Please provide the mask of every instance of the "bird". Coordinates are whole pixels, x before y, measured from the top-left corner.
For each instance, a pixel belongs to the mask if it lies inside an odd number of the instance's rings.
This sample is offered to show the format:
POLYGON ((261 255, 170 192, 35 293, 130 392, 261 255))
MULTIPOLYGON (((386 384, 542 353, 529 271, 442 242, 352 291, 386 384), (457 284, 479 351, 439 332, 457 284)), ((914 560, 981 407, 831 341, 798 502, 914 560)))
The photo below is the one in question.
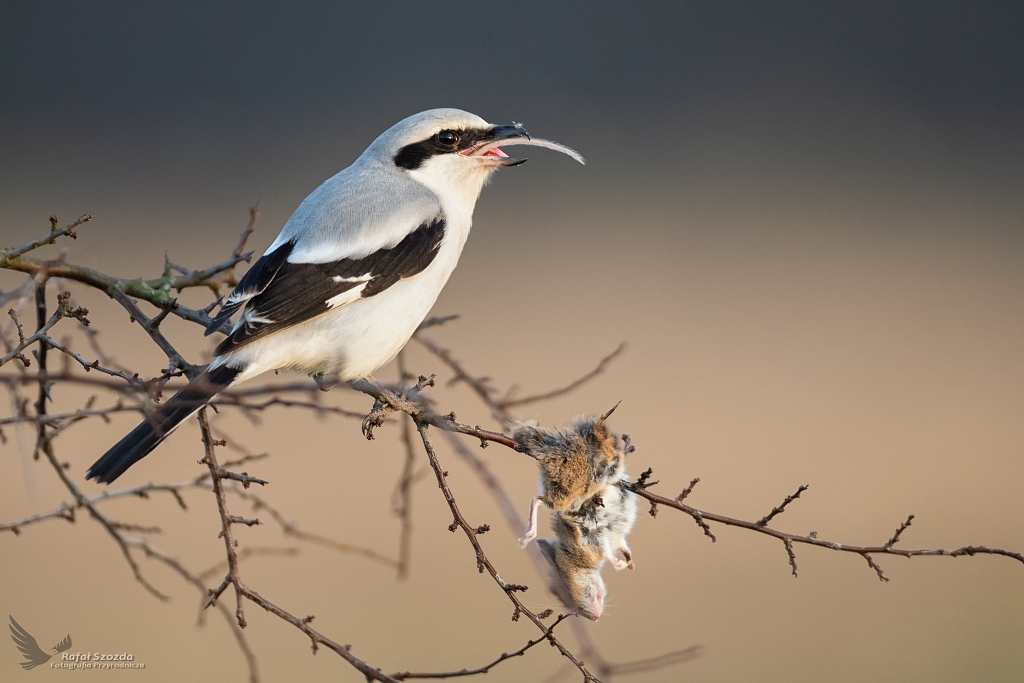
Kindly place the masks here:
POLYGON ((213 359, 205 370, 99 458, 86 473, 86 478, 109 484, 160 444, 178 425, 228 387, 271 370, 291 369, 311 375, 324 390, 336 383, 366 378, 397 355, 429 312, 456 265, 469 234, 476 201, 495 169, 523 164, 527 159, 507 156, 500 146, 531 145, 557 150, 584 164, 582 155, 559 143, 530 136, 523 124, 494 125, 467 111, 452 108, 426 110, 400 121, 375 139, 353 163, 320 185, 297 208, 263 256, 242 277, 206 330, 207 335, 219 330, 236 313, 242 313, 215 349, 213 359))
MULTIPOLYGON (((9 628, 12 634, 12 639, 15 643, 17 648, 27 661, 19 663, 23 669, 28 670, 45 663, 51 659, 52 655, 46 653, 39 647, 35 638, 24 629, 13 617, 9 615, 10 623, 9 628)), ((56 653, 64 652, 72 646, 72 637, 68 634, 64 639, 51 649, 56 653)))

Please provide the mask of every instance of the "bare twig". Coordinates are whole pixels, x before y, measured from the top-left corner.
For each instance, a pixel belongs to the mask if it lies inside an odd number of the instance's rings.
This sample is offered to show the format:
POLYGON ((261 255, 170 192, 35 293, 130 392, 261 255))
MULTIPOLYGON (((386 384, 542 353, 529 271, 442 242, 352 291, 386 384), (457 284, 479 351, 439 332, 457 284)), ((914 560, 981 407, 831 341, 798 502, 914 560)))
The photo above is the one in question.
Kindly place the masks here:
POLYGON ((676 498, 677 501, 681 502, 689 496, 692 492, 697 483, 701 480, 697 477, 691 480, 689 484, 676 498))
POLYGON ((435 476, 454 519, 452 525, 456 528, 461 528, 475 551, 478 570, 482 572, 487 571, 513 604, 515 608, 513 620, 517 620, 520 615, 524 615, 545 633, 545 638, 583 674, 585 683, 599 681, 574 654, 559 641, 544 625, 539 616, 527 608, 517 595, 519 591, 525 590, 524 586, 505 582, 487 557, 477 538, 479 532, 467 522, 460 511, 447 482, 445 471, 441 467, 433 448, 428 431, 430 424, 424 421, 417 420, 417 428, 435 476))
MULTIPOLYGON (((491 529, 490 524, 470 525, 458 508, 430 439, 429 426, 437 427, 492 494, 510 527, 517 533, 523 526, 508 495, 483 460, 455 434, 468 435, 483 446, 495 442, 519 452, 518 444, 505 434, 458 422, 454 413, 440 414, 422 394, 433 380, 424 376, 410 386, 411 377, 400 355, 401 386, 385 386, 370 380, 353 383, 353 388, 374 398, 374 406, 363 422, 367 437, 393 413, 407 413, 400 421, 406 458, 392 505, 403 526, 397 561, 371 549, 343 543, 301 530, 250 485, 265 486, 266 480, 227 469, 262 458, 234 445, 243 457, 221 465, 205 408, 198 413, 207 473, 179 483, 155 483, 85 496, 54 452, 54 440, 72 425, 120 412, 150 410, 163 388, 180 388, 178 375, 193 375, 200 369, 188 363, 159 328, 169 315, 207 326, 214 303, 199 311, 180 305, 170 292, 191 287, 205 287, 217 294, 221 285, 235 283, 235 265, 251 256, 242 252, 258 217, 255 206, 237 245, 227 260, 199 271, 167 263, 161 277, 149 280, 119 278, 58 260, 41 261, 25 255, 64 236, 75 237, 74 228, 88 220, 88 215, 60 230, 52 218, 50 234, 16 248, 0 250, 0 268, 29 274, 32 278, 2 300, 15 302, 35 291, 36 331, 28 337, 12 311, 17 343, 2 335, 5 350, 0 365, 19 358, 23 368, 0 375, 13 397, 11 418, 0 418, 0 425, 28 423, 36 426, 35 454, 43 454, 72 497, 52 510, 0 525, 0 530, 18 534, 24 528, 54 518, 74 523, 83 509, 115 540, 136 580, 155 597, 166 599, 142 574, 136 558, 139 553, 172 569, 206 596, 206 602, 224 615, 249 665, 251 681, 258 679, 255 657, 245 641, 243 600, 251 601, 302 631, 310 639, 314 653, 321 644, 337 653, 369 680, 392 681, 419 678, 449 678, 481 674, 547 640, 588 681, 663 668, 696 657, 697 647, 626 663, 611 663, 599 654, 582 620, 571 620, 581 650, 572 653, 554 634, 554 628, 572 613, 559 616, 549 627, 542 622, 553 614, 549 608, 534 614, 519 597, 528 587, 504 581, 486 555, 478 537, 491 529), (540 630, 540 636, 478 668, 435 673, 404 672, 388 676, 350 653, 350 646, 337 643, 311 627, 313 616, 299 617, 271 602, 243 582, 238 569, 241 558, 259 555, 295 555, 295 548, 238 548, 233 525, 257 526, 261 520, 232 514, 227 500, 235 495, 279 525, 286 536, 397 568, 400 578, 408 575, 412 525, 410 492, 417 478, 411 424, 415 426, 440 489, 453 516, 451 531, 462 529, 474 551, 478 571, 489 574, 513 605, 513 621, 524 615, 540 630), (51 278, 64 278, 98 289, 116 300, 168 357, 169 367, 150 382, 108 360, 99 348, 94 333, 88 335, 98 360, 90 361, 71 350, 71 345, 48 334, 61 317, 75 317, 87 324, 84 310, 70 307, 70 295, 62 291, 53 315, 46 310, 46 284, 51 278), (160 533, 160 526, 111 519, 98 508, 107 501, 167 492, 186 510, 185 493, 195 490, 213 491, 221 523, 226 559, 211 569, 197 575, 144 539, 125 535, 160 533), (115 405, 95 409, 95 395, 77 410, 48 415, 52 388, 64 384, 108 390, 120 397, 115 405), (51 347, 63 354, 63 372, 47 369, 47 352, 51 347), (17 394, 19 387, 32 385, 38 393, 34 407, 17 394), (218 599, 230 585, 236 594, 234 614, 218 599), (29 375, 27 350, 36 344, 37 372, 29 375), (225 572, 220 586, 209 591, 204 579, 225 572), (159 310, 152 318, 138 307, 143 300, 159 310), (89 374, 72 372, 74 361, 89 374)), ((798 574, 794 546, 799 543, 859 554, 882 581, 888 581, 874 555, 1003 555, 1024 563, 1021 553, 982 546, 966 546, 952 550, 895 548, 914 517, 910 516, 883 546, 851 546, 779 531, 768 525, 808 488, 804 485, 758 521, 744 521, 694 508, 684 503, 698 482, 697 477, 673 500, 654 493, 650 469, 636 480, 621 484, 649 502, 653 515, 662 505, 688 514, 714 542, 709 522, 738 527, 770 536, 783 543, 793 575, 798 574)), ((488 378, 470 374, 452 352, 423 335, 421 331, 456 318, 448 316, 424 321, 415 337, 454 373, 453 381, 467 383, 503 428, 511 421, 510 409, 565 396, 599 375, 624 351, 624 344, 600 361, 595 369, 561 388, 519 398, 499 398, 488 378)), ((313 410, 319 416, 363 417, 361 413, 325 404, 312 382, 291 382, 224 391, 214 405, 237 408, 255 422, 259 412, 274 407, 313 410)), ((541 573, 546 567, 535 545, 528 554, 541 573)))
MULTIPOLYGON (((800 495, 810 487, 807 485, 801 485, 795 493, 786 497, 780 506, 774 508, 765 516, 755 523, 758 526, 765 526, 776 516, 784 512, 786 506, 801 496, 800 495)), ((677 500, 682 500, 682 497, 677 500)))
POLYGON ((75 317, 88 326, 89 322, 86 317, 88 310, 80 308, 74 308, 69 305, 70 294, 64 291, 58 298, 58 307, 48 319, 45 318, 45 302, 42 309, 43 313, 43 320, 32 335, 26 338, 23 333, 22 328, 13 309, 9 310, 8 313, 15 323, 18 332, 19 342, 12 351, 0 358, 0 367, 15 358, 19 358, 25 366, 29 367, 29 360, 22 355, 23 351, 33 344, 44 340, 41 346, 45 347, 47 342, 53 343, 47 336, 47 332, 62 319, 66 317, 75 317))
POLYGON ((621 676, 658 670, 671 666, 691 661, 699 657, 703 649, 699 644, 687 648, 671 652, 655 657, 609 665, 602 673, 610 677, 615 676, 621 676))
POLYGON ((64 345, 57 342, 48 336, 44 336, 45 342, 50 346, 60 351, 80 364, 86 372, 93 370, 100 372, 107 375, 125 380, 136 389, 144 390, 146 387, 146 383, 140 379, 138 373, 130 375, 128 373, 101 365, 99 359, 91 362, 87 361, 80 355, 72 351, 64 345))
POLYGON ((202 463, 208 466, 221 520, 221 536, 224 540, 228 567, 228 572, 220 586, 210 592, 208 606, 212 606, 227 587, 233 585, 236 596, 236 617, 239 627, 245 628, 247 624, 244 615, 242 604, 243 591, 238 571, 237 555, 231 529, 234 519, 227 509, 225 496, 222 484, 223 473, 217 462, 213 440, 206 417, 206 408, 201 408, 198 413, 205 453, 202 463))
POLYGON ((91 220, 92 216, 88 214, 84 214, 62 229, 57 227, 58 221, 56 216, 50 216, 51 229, 48 234, 15 248, 0 250, 0 268, 5 267, 6 263, 40 247, 54 243, 60 237, 67 236, 77 239, 76 228, 91 220))
POLYGON ((902 533, 910 526, 915 515, 911 514, 907 518, 897 529, 893 535, 885 545, 885 547, 892 547, 898 542, 902 533))
POLYGON ((395 412, 405 412, 419 422, 423 422, 446 431, 456 432, 472 436, 483 441, 490 441, 498 443, 519 451, 519 445, 510 437, 504 434, 456 422, 454 411, 446 415, 439 415, 430 410, 428 406, 415 400, 415 392, 411 389, 401 394, 397 394, 377 383, 364 379, 348 383, 352 388, 375 398, 377 402, 371 412, 364 420, 364 432, 369 440, 373 438, 372 427, 380 424, 384 417, 395 412))
POLYGON ((546 392, 516 399, 506 399, 498 402, 499 407, 504 410, 553 399, 571 393, 604 372, 611 363, 626 350, 627 346, 623 341, 614 351, 601 359, 596 367, 585 375, 560 388, 546 392))
POLYGON ((399 517, 401 524, 398 567, 398 578, 403 580, 408 577, 411 551, 412 529, 411 499, 412 489, 415 479, 415 455, 412 439, 412 418, 402 419, 401 436, 405 452, 403 470, 392 497, 392 509, 395 515, 399 517))
POLYGON ((421 679, 443 679, 482 674, 486 674, 493 668, 504 661, 519 656, 523 656, 527 650, 549 638, 556 627, 571 614, 561 614, 551 625, 545 629, 541 637, 534 640, 529 640, 524 646, 510 653, 503 653, 497 658, 491 662, 475 669, 463 669, 455 671, 432 673, 417 673, 409 672, 391 674, 396 680, 421 679))
MULTIPOLYGON (((194 372, 196 367, 188 363, 159 330, 159 319, 151 319, 142 312, 135 303, 124 292, 116 291, 111 295, 130 314, 132 322, 137 322, 166 355, 170 363, 169 371, 178 369, 188 372, 194 372)), ((176 302, 168 305, 176 306, 176 302)))
POLYGON ((731 517, 694 508, 678 500, 664 497, 656 494, 645 488, 637 488, 633 482, 624 482, 622 486, 653 503, 673 508, 690 515, 700 523, 706 534, 711 535, 706 525, 707 521, 754 531, 776 538, 784 543, 794 575, 796 574, 795 561, 792 550, 792 544, 799 543, 866 556, 876 554, 898 555, 904 557, 927 556, 943 556, 956 557, 964 555, 972 556, 982 554, 998 555, 1014 559, 1024 564, 1024 557, 1021 553, 983 546, 965 546, 951 550, 943 549, 899 549, 892 546, 898 536, 909 525, 909 521, 904 523, 890 542, 877 546, 866 546, 843 544, 818 538, 816 534, 806 536, 778 531, 761 523, 741 520, 731 517))

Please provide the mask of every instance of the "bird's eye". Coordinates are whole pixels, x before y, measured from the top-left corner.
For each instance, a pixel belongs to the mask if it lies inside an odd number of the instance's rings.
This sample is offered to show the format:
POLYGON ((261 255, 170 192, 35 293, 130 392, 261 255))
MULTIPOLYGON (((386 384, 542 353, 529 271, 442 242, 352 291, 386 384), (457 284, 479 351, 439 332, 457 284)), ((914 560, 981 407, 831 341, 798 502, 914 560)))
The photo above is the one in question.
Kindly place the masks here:
POLYGON ((436 141, 440 144, 447 147, 455 146, 459 141, 459 136, 456 132, 448 130, 442 130, 435 135, 436 141))

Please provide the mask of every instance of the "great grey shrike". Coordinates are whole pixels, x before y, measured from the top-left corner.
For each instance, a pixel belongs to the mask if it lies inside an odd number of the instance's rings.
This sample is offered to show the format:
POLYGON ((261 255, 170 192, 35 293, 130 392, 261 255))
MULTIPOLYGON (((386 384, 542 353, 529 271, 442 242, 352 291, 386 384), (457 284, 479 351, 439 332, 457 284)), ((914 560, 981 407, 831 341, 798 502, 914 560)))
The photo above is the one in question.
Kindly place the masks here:
POLYGON ((473 211, 480 192, 495 169, 525 162, 506 155, 498 146, 531 145, 551 148, 584 162, 578 153, 560 144, 531 137, 520 124, 492 125, 475 115, 456 109, 433 109, 405 118, 378 137, 353 164, 326 181, 302 202, 266 252, 241 279, 207 329, 207 335, 217 331, 234 313, 242 312, 227 337, 219 343, 206 370, 105 453, 87 472, 87 478, 109 484, 154 449, 176 426, 231 385, 272 370, 289 369, 307 373, 323 384, 366 377, 396 356, 426 316, 455 267, 470 231, 473 211))

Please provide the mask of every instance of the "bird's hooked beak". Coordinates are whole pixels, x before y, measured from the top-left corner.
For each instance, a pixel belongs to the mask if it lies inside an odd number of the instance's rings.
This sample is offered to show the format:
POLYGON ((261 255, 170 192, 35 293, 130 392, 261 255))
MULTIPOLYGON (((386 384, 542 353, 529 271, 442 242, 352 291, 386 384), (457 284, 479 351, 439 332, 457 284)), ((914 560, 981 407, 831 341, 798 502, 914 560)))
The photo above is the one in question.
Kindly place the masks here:
POLYGON ((531 137, 522 124, 514 123, 510 125, 501 125, 492 127, 488 136, 482 142, 458 153, 462 155, 479 159, 483 164, 496 167, 507 166, 515 166, 524 163, 528 159, 510 157, 501 150, 499 146, 526 145, 545 147, 566 154, 583 165, 585 159, 576 151, 562 144, 543 139, 531 137))

